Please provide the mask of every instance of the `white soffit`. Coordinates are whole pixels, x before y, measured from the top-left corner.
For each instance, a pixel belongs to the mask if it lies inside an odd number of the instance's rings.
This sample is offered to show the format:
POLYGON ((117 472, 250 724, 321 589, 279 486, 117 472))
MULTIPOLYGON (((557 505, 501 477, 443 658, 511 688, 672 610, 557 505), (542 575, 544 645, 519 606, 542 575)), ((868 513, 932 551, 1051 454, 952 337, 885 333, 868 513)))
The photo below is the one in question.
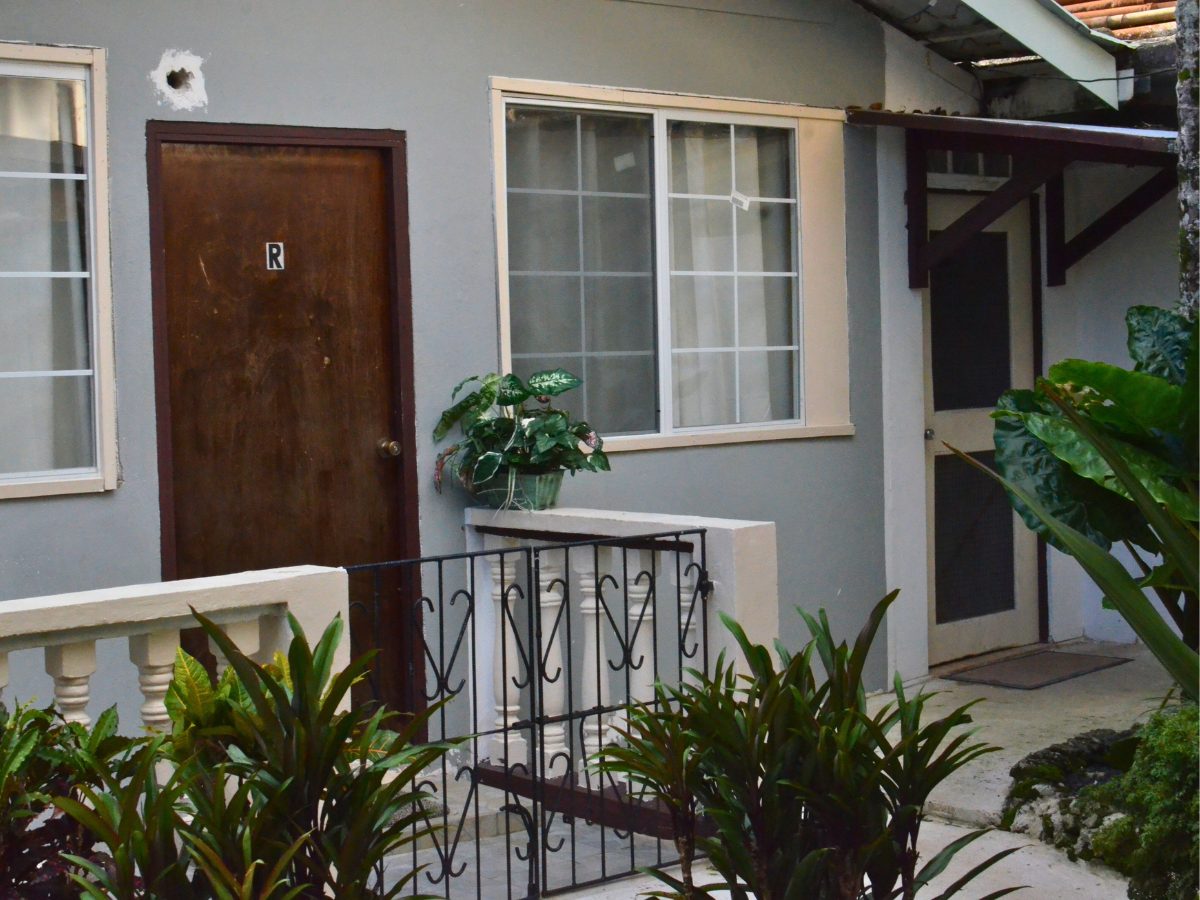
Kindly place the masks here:
POLYGON ((1112 55, 1080 31, 1080 23, 1058 5, 1037 0, 959 0, 964 4, 1018 41, 1032 52, 1040 56, 1049 64, 1071 78, 1112 108, 1118 108, 1116 60, 1112 55))

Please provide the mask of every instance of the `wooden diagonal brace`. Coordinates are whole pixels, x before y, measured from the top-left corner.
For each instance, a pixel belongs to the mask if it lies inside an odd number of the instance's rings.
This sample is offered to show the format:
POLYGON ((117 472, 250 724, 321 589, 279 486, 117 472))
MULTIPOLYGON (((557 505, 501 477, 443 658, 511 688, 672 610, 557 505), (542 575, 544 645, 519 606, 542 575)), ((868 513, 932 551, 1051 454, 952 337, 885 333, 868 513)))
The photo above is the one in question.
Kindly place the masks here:
POLYGON ((1047 185, 1047 285, 1052 286, 1065 285, 1067 270, 1109 239, 1175 188, 1177 181, 1176 169, 1172 166, 1163 168, 1070 239, 1065 238, 1064 192, 1061 177, 1047 185))
POLYGON ((1063 157, 1035 158, 933 238, 927 238, 927 232, 915 230, 911 219, 909 226, 910 258, 910 288, 928 287, 929 271, 940 262, 948 258, 1002 215, 1030 196, 1043 184, 1060 173, 1068 162, 1063 157), (918 242, 914 249, 913 240, 918 242))

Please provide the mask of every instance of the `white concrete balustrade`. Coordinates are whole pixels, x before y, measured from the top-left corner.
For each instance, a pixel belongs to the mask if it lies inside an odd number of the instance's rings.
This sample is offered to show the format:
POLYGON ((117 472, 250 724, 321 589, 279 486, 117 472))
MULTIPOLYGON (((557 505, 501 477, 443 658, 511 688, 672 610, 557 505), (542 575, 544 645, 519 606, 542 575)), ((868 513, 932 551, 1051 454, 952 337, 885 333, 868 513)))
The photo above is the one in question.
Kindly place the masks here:
MULTIPOLYGON (((140 708, 143 727, 157 731, 168 730, 170 722, 164 702, 171 679, 181 629, 196 626, 192 608, 216 622, 242 652, 265 661, 277 650, 286 650, 291 633, 285 618, 290 611, 314 643, 335 615, 348 616, 347 576, 345 570, 311 566, 302 566, 214 577, 129 586, 0 602, 0 692, 9 682, 8 653, 33 648, 44 648, 45 670, 53 678, 55 703, 67 721, 89 724, 90 683, 97 670, 96 640, 127 637, 130 661, 136 666, 143 702, 140 708)), ((349 641, 344 639, 334 659, 335 672, 350 662, 349 641)), ((217 654, 220 667, 228 663, 221 654, 217 654)))
POLYGON ((579 717, 581 712, 652 699, 655 681, 676 682, 687 677, 685 669, 703 667, 702 643, 707 639, 710 659, 724 648, 737 658, 733 641, 719 624, 718 612, 734 616, 754 641, 770 645, 779 634, 775 528, 773 523, 567 508, 534 512, 467 509, 468 551, 496 551, 480 557, 476 578, 490 589, 492 603, 478 605, 475 696, 480 710, 495 710, 490 725, 501 732, 480 747, 493 763, 533 765, 548 776, 563 775, 569 758, 581 769, 586 759, 616 738, 623 711, 579 717), (597 546, 541 550, 529 558, 516 548, 590 540, 598 535, 615 538, 695 531, 704 529, 704 568, 711 587, 705 628, 695 604, 701 561, 698 533, 680 538, 694 546, 690 554, 642 547, 597 546), (505 730, 539 712, 543 718, 540 760, 529 759, 522 730, 505 730), (536 565, 537 605, 524 593, 535 574, 524 569, 536 565), (540 672, 538 711, 532 711, 532 677, 540 672))

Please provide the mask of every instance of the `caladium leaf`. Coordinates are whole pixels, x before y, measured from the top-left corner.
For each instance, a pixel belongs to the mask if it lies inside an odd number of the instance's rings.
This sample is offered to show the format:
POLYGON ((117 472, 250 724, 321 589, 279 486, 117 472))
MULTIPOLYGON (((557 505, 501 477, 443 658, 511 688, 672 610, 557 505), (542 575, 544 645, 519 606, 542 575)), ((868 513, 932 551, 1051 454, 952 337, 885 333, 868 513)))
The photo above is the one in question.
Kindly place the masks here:
POLYGON ((503 454, 493 451, 484 453, 478 458, 471 475, 472 481, 477 486, 491 479, 496 473, 503 460, 503 454))
POLYGON ((528 387, 533 395, 557 396, 582 384, 581 379, 562 368, 538 372, 531 375, 528 380, 528 387))
POLYGON ((515 374, 507 374, 500 379, 497 389, 496 403, 502 406, 517 406, 533 395, 529 388, 515 374))
POLYGON ((1150 306, 1134 306, 1127 311, 1128 349, 1138 372, 1143 372, 1163 378, 1175 385, 1182 385, 1186 382, 1187 363, 1191 341, 1195 332, 1195 325, 1182 316, 1169 310, 1150 306))
POLYGON ((496 401, 497 389, 497 381, 483 384, 480 389, 468 395, 443 412, 433 432, 434 441, 441 441, 456 423, 462 421, 464 429, 468 427, 481 417, 496 401))

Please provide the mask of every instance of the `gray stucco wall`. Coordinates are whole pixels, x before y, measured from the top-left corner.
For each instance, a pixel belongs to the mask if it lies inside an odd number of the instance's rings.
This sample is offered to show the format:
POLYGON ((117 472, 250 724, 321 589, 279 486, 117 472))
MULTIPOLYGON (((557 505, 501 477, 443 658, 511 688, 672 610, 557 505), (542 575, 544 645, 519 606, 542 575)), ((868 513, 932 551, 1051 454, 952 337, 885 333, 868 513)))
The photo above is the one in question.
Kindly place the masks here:
MULTIPOLYGON (((1069 270, 1066 285, 1044 289, 1044 357, 1047 367, 1064 358, 1098 360, 1129 368, 1132 364, 1127 350, 1126 309, 1137 304, 1172 308, 1178 301, 1178 262, 1176 238, 1179 226, 1175 192, 1170 193, 1069 270)), ((1099 640, 1131 642, 1137 638, 1118 612, 1102 607, 1102 593, 1073 560, 1052 549, 1049 553, 1050 619, 1051 639, 1060 640, 1084 635, 1099 640)), ((1066 169, 1066 234, 1075 234, 1152 175, 1152 168, 1096 164, 1075 164, 1066 169)))
MULTIPOLYGON (((428 433, 452 386, 465 374, 497 367, 492 181, 487 76, 500 75, 787 101, 824 106, 866 105, 883 98, 883 49, 880 23, 847 0, 705 0, 691 4, 629 0, 279 0, 177 3, 169 0, 5 0, 0 40, 97 45, 109 50, 109 135, 117 390, 122 486, 110 495, 0 502, 0 599, 158 579, 160 572, 144 123, 151 118, 406 130, 408 138, 422 549, 426 554, 461 550, 461 498, 435 495, 428 476, 434 454, 428 433), (147 75, 169 47, 201 55, 209 102, 205 110, 177 114, 159 104, 147 75)), ((784 639, 795 646, 804 636, 794 605, 829 607, 836 628, 851 635, 884 587, 874 136, 862 130, 847 131, 847 187, 852 411, 856 437, 621 454, 609 476, 581 476, 564 486, 571 505, 774 520, 779 528, 784 639)), ((96 684, 96 700, 105 703, 117 688, 96 684)), ((881 678, 884 657, 878 652, 874 674, 881 678)))

